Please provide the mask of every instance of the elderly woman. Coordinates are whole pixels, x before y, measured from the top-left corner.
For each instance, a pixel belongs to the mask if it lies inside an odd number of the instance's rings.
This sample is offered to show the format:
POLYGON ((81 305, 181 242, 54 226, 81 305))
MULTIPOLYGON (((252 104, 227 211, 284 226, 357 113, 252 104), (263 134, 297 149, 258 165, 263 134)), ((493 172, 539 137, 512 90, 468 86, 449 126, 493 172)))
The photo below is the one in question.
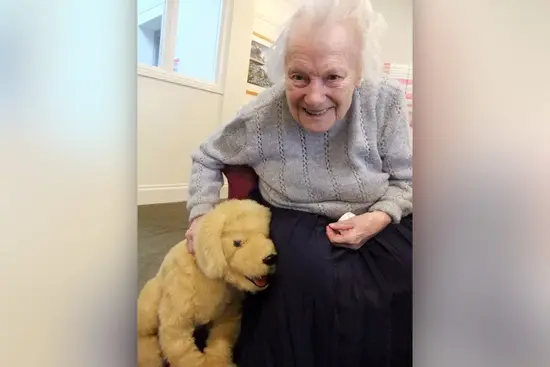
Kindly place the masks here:
POLYGON ((407 112, 403 92, 396 84, 376 74, 378 69, 376 33, 378 20, 366 0, 327 1, 299 7, 276 43, 268 67, 271 79, 277 83, 240 111, 237 117, 209 139, 194 153, 188 202, 191 224, 187 234, 191 251, 195 227, 200 224, 200 216, 211 210, 218 201, 223 180, 222 169, 228 165, 248 165, 258 174, 259 189, 252 197, 272 209, 271 236, 278 249, 277 271, 269 288, 244 300, 241 331, 235 350, 235 361, 239 367, 309 367, 412 366, 411 353, 412 165, 407 112), (356 215, 348 219, 337 221, 348 211, 356 215))

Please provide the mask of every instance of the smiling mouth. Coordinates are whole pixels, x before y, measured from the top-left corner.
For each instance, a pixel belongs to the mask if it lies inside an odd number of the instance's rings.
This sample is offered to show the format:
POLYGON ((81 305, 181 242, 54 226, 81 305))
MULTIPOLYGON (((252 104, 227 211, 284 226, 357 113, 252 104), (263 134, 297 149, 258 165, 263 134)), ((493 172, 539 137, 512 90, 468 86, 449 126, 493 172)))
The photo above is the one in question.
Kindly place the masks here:
POLYGON ((328 108, 320 110, 312 110, 304 108, 303 107, 304 112, 310 116, 312 116, 316 117, 325 115, 329 110, 333 108, 334 107, 328 107, 328 108))
POLYGON ((247 277, 246 278, 256 286, 260 288, 265 288, 268 284, 268 278, 265 274, 264 276, 251 278, 247 277))

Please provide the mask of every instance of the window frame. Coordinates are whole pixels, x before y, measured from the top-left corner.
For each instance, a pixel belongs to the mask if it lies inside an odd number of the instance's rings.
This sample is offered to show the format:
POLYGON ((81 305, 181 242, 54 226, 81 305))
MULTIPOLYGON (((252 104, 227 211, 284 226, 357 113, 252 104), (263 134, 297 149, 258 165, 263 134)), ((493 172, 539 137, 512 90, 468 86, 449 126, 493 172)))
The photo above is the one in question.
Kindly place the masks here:
POLYGON ((218 33, 218 51, 216 81, 213 83, 189 77, 183 74, 179 73, 173 71, 173 64, 177 34, 178 16, 179 1, 166 0, 164 5, 164 11, 161 32, 161 40, 159 54, 159 65, 158 67, 137 62, 137 75, 168 82, 202 90, 218 94, 223 94, 225 70, 227 62, 227 39, 229 32, 230 18, 229 18, 233 4, 232 0, 221 0, 219 35, 218 33))

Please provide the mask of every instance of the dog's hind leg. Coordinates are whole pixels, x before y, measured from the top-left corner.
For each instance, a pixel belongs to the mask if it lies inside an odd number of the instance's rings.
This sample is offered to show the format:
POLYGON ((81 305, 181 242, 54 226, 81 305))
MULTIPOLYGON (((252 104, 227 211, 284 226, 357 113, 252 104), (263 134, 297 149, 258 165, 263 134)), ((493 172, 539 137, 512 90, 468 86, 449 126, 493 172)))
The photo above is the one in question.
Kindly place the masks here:
POLYGON ((138 334, 137 339, 138 367, 163 367, 163 362, 162 355, 158 339, 158 311, 160 302, 162 295, 162 290, 157 279, 153 278, 147 282, 140 293, 138 300, 137 315, 137 330, 138 334))
POLYGON ((236 300, 228 306, 224 313, 219 318, 214 320, 212 329, 211 329, 205 350, 205 361, 203 367, 233 366, 232 359, 234 345, 238 336, 240 324, 240 302, 236 300))
POLYGON ((187 296, 192 294, 194 285, 185 279, 176 278, 171 282, 168 280, 164 282, 165 290, 163 294, 159 308, 159 340, 163 354, 171 367, 202 367, 204 359, 204 354, 197 348, 193 334, 195 329, 193 317, 194 316, 192 303, 187 296))
POLYGON ((148 337, 138 336, 137 346, 138 350, 138 367, 164 367, 164 362, 161 354, 157 337, 155 336, 148 337))

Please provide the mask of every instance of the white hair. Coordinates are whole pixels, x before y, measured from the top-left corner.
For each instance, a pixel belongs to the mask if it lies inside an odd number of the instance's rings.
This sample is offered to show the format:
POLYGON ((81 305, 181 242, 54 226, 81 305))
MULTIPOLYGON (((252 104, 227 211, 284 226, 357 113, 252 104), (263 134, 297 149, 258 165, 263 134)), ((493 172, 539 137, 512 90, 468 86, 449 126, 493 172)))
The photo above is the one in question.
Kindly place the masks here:
POLYGON ((266 70, 270 81, 277 84, 285 81, 285 61, 288 42, 294 26, 305 19, 311 21, 315 24, 332 25, 344 23, 352 26, 353 30, 357 32, 360 42, 357 49, 360 51, 362 80, 368 79, 374 82, 378 81, 382 72, 382 66, 379 39, 386 29, 386 23, 383 17, 374 11, 369 0, 303 0, 297 10, 283 26, 277 39, 266 54, 266 70))

